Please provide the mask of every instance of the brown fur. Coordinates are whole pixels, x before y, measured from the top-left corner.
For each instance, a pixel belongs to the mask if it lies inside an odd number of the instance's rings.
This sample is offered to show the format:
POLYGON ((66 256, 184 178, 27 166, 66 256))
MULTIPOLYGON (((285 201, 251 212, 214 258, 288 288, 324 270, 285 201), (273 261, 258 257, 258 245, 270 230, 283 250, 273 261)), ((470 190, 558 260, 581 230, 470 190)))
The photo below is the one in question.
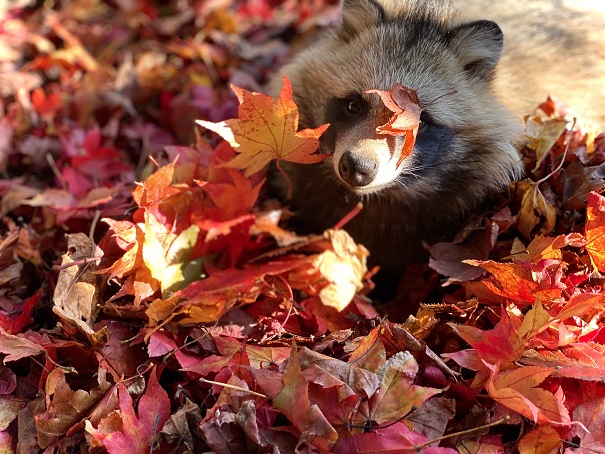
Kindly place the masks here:
MULTIPOLYGON (((450 237, 466 217, 491 195, 507 187, 511 180, 520 176, 520 164, 516 149, 521 137, 520 117, 513 116, 500 100, 511 100, 510 106, 518 111, 526 108, 514 95, 516 80, 530 77, 513 70, 495 70, 502 48, 502 34, 494 22, 465 22, 444 2, 433 0, 346 0, 343 11, 343 24, 320 39, 282 69, 292 82, 295 100, 300 109, 301 127, 314 127, 330 121, 331 126, 321 139, 321 152, 334 155, 318 165, 286 165, 293 186, 292 205, 304 230, 318 231, 332 227, 360 201, 365 205, 362 212, 346 225, 346 229, 371 251, 370 263, 380 265, 386 278, 398 276, 407 264, 426 256, 421 242, 433 243, 450 237), (399 168, 395 168, 402 139, 377 135, 375 130, 390 115, 377 95, 364 93, 370 89, 389 90, 396 82, 416 90, 423 106, 427 126, 419 132, 414 151, 399 168), (340 175, 339 160, 347 152, 379 169, 378 174, 369 185, 347 184, 340 175), (363 106, 363 115, 342 114, 351 98, 363 106)), ((538 94, 537 104, 544 98, 534 86, 528 91, 538 94)), ((277 80, 270 89, 274 95, 280 90, 277 80)), ((508 62, 514 57, 505 55, 502 62, 508 62)))

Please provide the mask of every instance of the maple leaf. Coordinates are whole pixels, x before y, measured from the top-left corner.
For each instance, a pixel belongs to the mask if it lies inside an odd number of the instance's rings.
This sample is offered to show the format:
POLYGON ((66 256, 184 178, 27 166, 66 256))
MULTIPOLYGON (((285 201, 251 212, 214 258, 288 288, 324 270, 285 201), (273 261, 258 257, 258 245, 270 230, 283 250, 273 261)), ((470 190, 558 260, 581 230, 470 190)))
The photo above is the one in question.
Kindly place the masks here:
POLYGON ((573 412, 574 420, 583 423, 586 430, 579 428, 577 433, 581 441, 582 452, 590 453, 605 452, 605 438, 603 430, 605 426, 605 400, 601 398, 581 403, 573 412))
POLYGON ((96 344, 100 340, 92 327, 99 312, 100 296, 104 288, 104 283, 102 277, 95 273, 95 263, 85 261, 94 255, 94 245, 88 236, 82 233, 76 233, 68 236, 68 253, 64 254, 62 261, 63 268, 59 274, 53 297, 53 311, 62 318, 64 323, 68 323, 76 327, 96 344))
POLYGON ((589 310, 597 308, 603 309, 605 301, 605 294, 601 293, 579 293, 572 295, 568 302, 564 305, 556 315, 556 320, 563 320, 570 317, 581 316, 585 314, 589 310))
POLYGON ((174 176, 176 161, 173 161, 160 168, 151 175, 142 183, 138 183, 132 194, 134 200, 139 207, 148 206, 157 203, 169 193, 174 176))
POLYGON ((352 352, 349 359, 349 363, 354 364, 359 367, 375 373, 384 366, 386 359, 386 350, 382 341, 384 331, 382 326, 377 326, 368 333, 368 335, 362 337, 360 341, 352 352))
POLYGON ((588 195, 588 203, 586 215, 585 235, 586 241, 586 249, 590 257, 592 263, 595 268, 601 272, 605 272, 605 197, 593 192, 588 195))
POLYGON ((323 276, 328 280, 329 284, 320 291, 319 295, 323 304, 333 307, 340 311, 349 305, 356 292, 363 288, 363 279, 367 271, 366 259, 370 252, 362 245, 357 245, 347 232, 343 230, 328 230, 323 235, 330 240, 333 250, 327 250, 315 258, 314 264, 323 276))
POLYGON ((279 394, 274 398, 274 404, 276 408, 280 409, 301 433, 301 439, 305 439, 315 446, 327 451, 337 440, 338 434, 326 419, 317 405, 310 402, 308 391, 308 384, 300 368, 296 344, 292 342, 290 360, 284 371, 282 380, 283 388, 279 394))
POLYGON ((456 417, 456 400, 452 398, 444 396, 437 396, 428 400, 419 408, 414 411, 406 418, 406 422, 412 423, 414 429, 424 435, 430 440, 439 438, 443 436, 451 420, 456 417))
POLYGON ((359 414, 355 416, 358 425, 373 424, 381 424, 396 421, 402 418, 414 408, 418 407, 425 401, 436 394, 442 392, 441 390, 414 385, 414 381, 418 372, 418 364, 409 352, 398 352, 386 361, 383 367, 377 374, 380 378, 378 391, 370 398, 369 402, 365 403, 360 406, 359 414))
POLYGON ((555 144, 566 129, 567 121, 558 118, 544 120, 536 116, 529 116, 526 121, 526 136, 528 139, 528 147, 535 151, 536 155, 536 163, 533 172, 535 173, 540 167, 548 152, 555 144))
POLYGON ((151 372, 145 393, 141 397, 138 404, 138 418, 135 412, 132 399, 123 382, 118 383, 119 404, 122 426, 120 430, 111 430, 101 422, 98 429, 94 428, 90 422, 86 420, 86 431, 97 441, 103 444, 110 454, 128 453, 139 454, 148 453, 154 439, 170 415, 170 401, 167 394, 158 383, 155 367, 151 372))
POLYGON ((279 225, 282 213, 282 210, 271 210, 271 211, 258 214, 255 220, 255 224, 251 226, 249 230, 252 235, 266 234, 270 235, 280 247, 288 246, 297 242, 301 242, 303 238, 288 230, 281 228, 279 225))
POLYGON ((409 429, 405 424, 399 422, 376 431, 366 432, 357 434, 353 437, 347 438, 340 440, 335 451, 337 454, 360 453, 385 454, 410 454, 420 452, 430 454, 434 450, 433 454, 458 454, 459 452, 451 448, 419 448, 426 445, 428 441, 426 437, 421 434, 409 429))
POLYGON ((368 90, 367 93, 375 93, 379 95, 385 105, 393 114, 387 123, 376 128, 376 130, 379 134, 400 135, 405 135, 404 143, 402 147, 402 151, 395 167, 399 167, 405 158, 409 156, 412 152, 420 124, 420 117, 423 109, 420 104, 416 91, 400 84, 396 84, 389 90, 368 90))
MULTIPOLYGON (((276 145, 302 142, 291 98, 274 99, 228 86, 255 87, 294 41, 275 34, 276 29, 309 32, 335 20, 339 1, 196 1, 197 9, 176 7, 177 2, 147 2, 139 15, 147 23, 125 35, 117 27, 131 20, 133 2, 57 2, 53 17, 41 27, 45 1, 9 11, 10 26, 1 29, 0 51, 11 64, 0 70, 0 166, 4 174, 24 176, 0 180, 0 216, 20 226, 0 231, 0 410, 0 447, 18 452, 103 450, 122 453, 212 450, 216 452, 453 453, 518 451, 522 454, 548 454, 552 451, 605 452, 605 343, 601 203, 588 193, 605 189, 605 133, 594 137, 566 126, 559 107, 550 100, 540 107, 548 117, 525 119, 530 145, 523 151, 526 173, 542 180, 520 183, 517 198, 490 219, 464 228, 452 243, 431 247, 434 270, 466 284, 440 288, 439 276, 424 267, 414 267, 400 287, 406 307, 427 303, 405 327, 375 320, 378 315, 358 293, 364 259, 355 246, 336 238, 297 236, 283 229, 290 214, 278 202, 264 199, 261 171, 247 178, 237 164, 262 167, 265 153, 288 153, 276 145), (216 124, 237 116, 238 106, 252 115, 236 127, 257 129, 260 137, 240 138, 230 129, 237 151, 224 139, 213 150, 191 126, 197 117, 216 124), (448 391, 425 402, 402 420, 375 425, 399 416, 415 395, 413 386, 421 380, 448 391), (468 371, 459 382, 431 354, 434 347, 468 371), (144 367, 162 360, 163 379, 176 393, 168 399, 144 367), (560 419, 560 401, 576 422, 552 424, 560 419), (69 244, 63 266, 56 266, 69 240, 65 233, 84 235, 69 244), (137 176, 151 176, 130 193, 137 158, 137 176), (287 338, 298 335, 306 346, 296 353, 287 338), (213 39, 194 39, 201 21, 213 39), (111 285, 95 285, 95 262, 103 276, 111 285), (200 376, 238 389, 199 383, 200 376), (478 426, 499 421, 511 415, 506 427, 478 426), (121 44, 107 53, 105 43, 114 42, 117 30, 121 44), (241 49, 252 46, 256 58, 242 58, 241 49), (117 383, 106 390, 105 369, 117 383), (86 419, 99 433, 83 433, 86 419), (201 276, 201 262, 209 278, 187 285, 201 276), (410 351, 418 365, 419 375, 405 351, 410 351), (28 325, 45 330, 19 333, 28 325), (446 321, 466 324, 453 331, 446 321), (131 400, 118 376, 126 377, 131 400), (97 209, 107 224, 96 225, 97 209), (108 230, 96 249, 93 240, 108 230), (299 367, 287 359, 297 353, 299 367), (505 399, 518 413, 498 403, 505 399), (482 392, 489 380, 492 394, 482 392), (283 123, 263 124, 277 117, 283 123)), ((414 90, 390 86, 375 99, 385 116, 375 135, 395 141, 399 168, 420 137, 422 107, 414 90)), ((311 149, 305 160, 324 158, 311 149)), ((390 306, 380 313, 404 314, 390 306)), ((278 169, 288 157, 276 156, 278 169)))
POLYGON ((560 262, 544 260, 535 265, 524 263, 500 263, 493 261, 464 260, 464 262, 475 266, 479 266, 489 272, 492 276, 475 281, 462 283, 469 293, 473 294, 481 300, 503 302, 514 301, 520 303, 534 303, 537 299, 541 298, 543 302, 555 300, 560 297, 564 285, 558 281, 557 271, 562 266, 560 262))
POLYGON ((490 251, 494 245, 498 231, 497 223, 487 222, 485 229, 473 232, 467 237, 463 243, 453 242, 441 242, 433 244, 428 248, 430 255, 429 266, 440 274, 450 278, 442 285, 445 286, 455 282, 472 280, 482 275, 481 270, 462 261, 468 259, 487 260, 490 251))
POLYGON ((537 454, 548 454, 558 452, 562 443, 561 438, 556 430, 549 426, 543 426, 541 425, 525 435, 520 441, 518 447, 519 453, 524 454, 536 453, 537 454))
POLYGON ((200 424, 199 423, 202 419, 200 407, 189 399, 185 397, 185 403, 181 408, 171 415, 169 419, 164 426, 162 433, 165 437, 168 443, 174 446, 178 445, 183 446, 191 452, 195 452, 195 445, 196 441, 193 435, 193 428, 189 426, 200 424))
POLYGON ((31 101, 36 111, 39 115, 48 117, 49 119, 61 109, 65 103, 64 97, 58 93, 52 93, 46 94, 42 88, 36 88, 31 94, 31 101))
POLYGON ((36 308, 40 296, 41 290, 39 290, 32 296, 24 300, 19 304, 16 304, 10 314, 0 310, 0 328, 10 334, 15 334, 19 333, 29 324, 33 321, 32 314, 33 310, 36 308))
POLYGON ((106 186, 118 181, 130 181, 134 176, 132 165, 126 161, 124 154, 114 147, 103 146, 101 130, 98 125, 87 132, 81 131, 76 132, 71 130, 67 133, 61 134, 60 139, 66 150, 65 155, 58 164, 61 168, 61 174, 72 194, 78 198, 82 198, 88 192, 95 187, 106 186))
POLYGON ((281 93, 276 100, 270 96, 254 92, 250 92, 233 85, 231 87, 240 102, 238 119, 227 120, 219 123, 197 120, 198 124, 219 134, 232 145, 239 154, 226 164, 231 167, 245 169, 245 176, 249 176, 261 170, 273 159, 281 159, 298 163, 316 163, 326 159, 329 155, 313 154, 319 146, 319 136, 328 128, 328 124, 312 129, 298 130, 299 115, 297 106, 292 99, 292 86, 284 75, 281 93))
MULTIPOLYGON (((217 272, 205 279, 193 282, 177 292, 172 297, 183 298, 174 309, 174 313, 184 314, 188 317, 179 321, 182 323, 213 322, 217 320, 236 303, 247 304, 257 301, 262 289, 266 286, 264 279, 266 275, 275 275, 288 272, 300 267, 304 267, 310 263, 308 258, 295 259, 276 261, 262 265, 250 265, 243 270, 233 269, 217 272)), ((153 309, 156 304, 162 305, 161 300, 153 302, 149 310, 153 309)))
POLYGON ((198 225, 192 225, 178 234, 171 231, 170 227, 160 222, 151 213, 145 212, 145 238, 142 248, 143 261, 149 270, 153 278, 159 282, 163 293, 176 291, 186 284, 188 276, 197 277, 201 272, 201 263, 189 260, 191 251, 198 238, 199 229, 198 225))
POLYGON ((530 240, 532 232, 536 226, 539 226, 539 234, 548 234, 554 229, 556 221, 556 212, 555 207, 548 202, 540 190, 538 183, 526 179, 517 183, 518 196, 520 199, 520 207, 517 220, 517 227, 520 233, 530 240))
POLYGON ((105 217, 102 221, 109 225, 109 232, 100 242, 99 247, 106 254, 112 253, 119 257, 114 263, 106 268, 98 270, 99 273, 109 273, 107 280, 124 277, 136 272, 136 270, 142 263, 141 246, 144 241, 143 231, 130 221, 116 221, 105 217))
POLYGON ((52 397, 52 401, 48 400, 48 406, 45 412, 36 416, 36 423, 40 447, 45 448, 70 429, 75 424, 79 422, 91 407, 99 401, 111 385, 106 379, 106 371, 99 367, 97 378, 99 384, 88 392, 81 389, 73 391, 67 383, 63 369, 57 368, 50 372, 47 382, 48 395, 52 397))
POLYGON ((560 235, 554 238, 540 235, 535 236, 534 238, 524 251, 510 255, 516 261, 520 261, 533 263, 537 263, 542 259, 562 260, 563 254, 562 248, 566 246, 583 247, 586 242, 583 236, 578 233, 571 233, 567 235, 560 235))
POLYGON ((561 399, 545 389, 539 388, 538 385, 555 372, 555 368, 546 368, 539 366, 527 366, 505 371, 500 371, 498 365, 490 365, 485 363, 490 370, 490 377, 486 384, 486 390, 492 399, 537 423, 543 423, 566 425, 570 423, 569 415, 561 399))
POLYGON ((581 210, 586 206, 587 196, 592 191, 600 193, 605 189, 605 163, 593 166, 587 166, 579 161, 573 161, 565 170, 565 177, 560 195, 563 209, 568 210, 581 210))
POLYGON ((579 342, 563 346, 553 351, 542 348, 531 349, 524 352, 520 362, 527 365, 534 365, 549 368, 556 368, 558 377, 567 377, 575 379, 601 381, 605 380, 605 346, 592 342, 579 342))
POLYGON ((42 353, 47 353, 44 347, 23 335, 13 335, 6 332, 0 327, 0 352, 6 355, 3 360, 4 364, 11 361, 14 361, 31 356, 36 356, 42 353))
POLYGON ((208 183, 203 186, 204 191, 209 195, 213 202, 220 210, 222 219, 232 219, 241 214, 249 213, 257 201, 259 193, 265 181, 264 179, 254 186, 251 180, 242 176, 240 172, 232 169, 227 169, 234 184, 224 183, 208 183))
MULTIPOLYGON (((501 317, 499 322, 492 330, 486 331, 473 326, 462 326, 454 324, 449 324, 455 332, 474 348, 474 351, 455 352, 444 356, 450 357, 463 366, 473 370, 485 372, 485 364, 501 364, 503 368, 515 363, 522 356, 525 346, 525 342, 516 331, 514 322, 503 307, 501 311, 501 317)), ((487 377, 478 376, 475 382, 479 382, 487 377)))
POLYGON ((334 377, 349 387, 358 395, 362 397, 367 398, 375 394, 379 385, 379 377, 375 374, 363 368, 357 363, 348 363, 338 359, 312 351, 306 348, 302 348, 299 354, 300 367, 303 369, 305 374, 307 374, 307 370, 313 366, 334 377))

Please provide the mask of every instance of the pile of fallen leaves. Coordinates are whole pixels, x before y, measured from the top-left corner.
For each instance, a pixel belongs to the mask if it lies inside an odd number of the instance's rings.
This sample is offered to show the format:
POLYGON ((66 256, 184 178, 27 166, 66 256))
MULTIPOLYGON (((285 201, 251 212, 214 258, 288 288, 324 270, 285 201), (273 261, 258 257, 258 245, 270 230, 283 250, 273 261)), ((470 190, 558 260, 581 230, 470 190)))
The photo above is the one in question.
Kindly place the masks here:
MULTIPOLYGON (((340 228, 306 237, 287 230, 288 211, 265 191, 266 163, 275 159, 309 163, 322 158, 314 153, 322 129, 297 131, 298 116, 287 80, 277 101, 258 93, 273 72, 314 30, 335 20, 339 11, 332 1, 285 0, 158 2, 58 1, 52 11, 36 2, 18 0, 0 14, 0 212, 0 444, 3 453, 66 452, 155 453, 216 452, 354 452, 495 453, 605 452, 605 346, 603 274, 605 265, 605 134, 594 136, 564 118, 550 99, 525 120, 529 142, 523 153, 527 179, 512 185, 509 195, 463 227, 453 242, 432 245, 430 266, 412 266, 401 281, 395 303, 374 307, 366 296, 373 286, 365 263, 367 251, 340 228)), ((401 91, 413 101, 413 93, 397 87, 379 94, 395 114, 384 131, 414 137, 409 114, 402 132, 397 115, 401 91)))

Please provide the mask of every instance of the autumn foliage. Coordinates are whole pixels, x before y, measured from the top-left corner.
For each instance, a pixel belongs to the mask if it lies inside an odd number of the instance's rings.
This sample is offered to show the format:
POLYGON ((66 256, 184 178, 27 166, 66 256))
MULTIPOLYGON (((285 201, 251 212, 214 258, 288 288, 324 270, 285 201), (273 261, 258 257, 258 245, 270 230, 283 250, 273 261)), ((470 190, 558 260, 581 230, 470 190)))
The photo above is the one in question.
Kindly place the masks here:
MULTIPOLYGON (((431 260, 406 270, 393 303, 373 305, 369 297, 373 272, 366 267, 367 250, 340 228, 305 236, 290 231, 288 207, 273 198, 266 184, 268 163, 315 163, 326 157, 317 151, 319 138, 329 125, 298 131, 298 113, 287 78, 277 99, 261 94, 261 87, 290 53, 301 45, 308 31, 335 20, 338 10, 333 1, 202 1, 164 6, 142 0, 134 2, 62 2, 52 11, 22 2, 0 14, 0 56, 3 60, 0 112, 1 223, 0 234, 0 445, 4 453, 69 452, 149 453, 228 452, 566 453, 605 453, 605 344, 603 276, 605 263, 605 134, 592 134, 565 118, 550 98, 525 120, 528 144, 521 152, 527 175, 483 213, 477 213, 450 243, 428 244, 431 260)), ((402 158, 412 150, 422 109, 414 90, 398 85, 377 93, 394 115, 378 132, 404 136, 402 158)))

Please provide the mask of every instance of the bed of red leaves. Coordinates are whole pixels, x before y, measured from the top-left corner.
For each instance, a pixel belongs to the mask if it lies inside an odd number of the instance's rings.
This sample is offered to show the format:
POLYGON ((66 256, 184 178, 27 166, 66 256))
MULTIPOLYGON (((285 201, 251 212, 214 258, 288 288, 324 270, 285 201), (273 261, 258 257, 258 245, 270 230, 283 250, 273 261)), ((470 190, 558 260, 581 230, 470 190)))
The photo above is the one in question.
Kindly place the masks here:
POLYGON ((339 13, 333 1, 303 0, 195 0, 180 2, 74 0, 56 2, 53 11, 28 0, 17 0, 0 13, 0 259, 0 452, 5 453, 64 452, 155 453, 216 452, 353 452, 501 453, 605 452, 605 343, 603 277, 605 266, 605 148, 605 135, 591 135, 563 120, 554 102, 545 101, 540 114, 526 118, 529 143, 523 154, 528 178, 513 185, 509 196, 462 228, 454 242, 432 245, 430 266, 414 266, 404 275, 394 304, 374 307, 368 302, 364 247, 354 244, 341 229, 303 238, 287 231, 287 210, 263 192, 264 176, 223 165, 235 156, 235 150, 195 124, 196 118, 213 123, 238 116, 238 101, 229 83, 256 92, 314 30, 334 21, 339 13), (342 269, 358 277, 355 284, 339 281, 342 269))

